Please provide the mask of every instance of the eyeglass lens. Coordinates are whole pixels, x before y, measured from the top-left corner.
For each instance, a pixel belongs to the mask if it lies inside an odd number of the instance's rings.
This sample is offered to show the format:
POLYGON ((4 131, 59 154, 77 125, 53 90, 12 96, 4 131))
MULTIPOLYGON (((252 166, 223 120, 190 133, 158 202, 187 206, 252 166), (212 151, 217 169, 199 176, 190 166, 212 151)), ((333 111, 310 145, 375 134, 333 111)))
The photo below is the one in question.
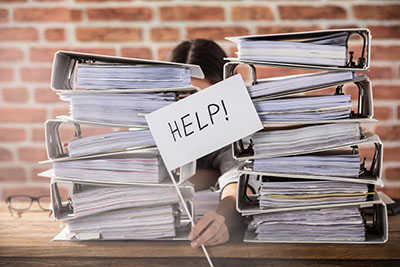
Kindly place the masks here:
POLYGON ((32 204, 32 198, 28 196, 14 196, 10 198, 10 202, 9 203, 10 207, 14 209, 15 210, 25 210, 30 208, 32 204))

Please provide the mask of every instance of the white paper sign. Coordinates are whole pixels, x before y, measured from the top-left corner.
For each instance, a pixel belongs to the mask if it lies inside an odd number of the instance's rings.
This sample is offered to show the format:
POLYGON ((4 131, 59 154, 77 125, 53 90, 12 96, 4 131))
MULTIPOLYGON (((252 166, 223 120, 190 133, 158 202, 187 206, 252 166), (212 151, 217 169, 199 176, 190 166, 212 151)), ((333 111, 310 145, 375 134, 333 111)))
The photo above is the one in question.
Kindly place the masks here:
POLYGON ((198 92, 179 101, 146 115, 146 119, 156 144, 165 163, 167 168, 171 170, 175 169, 247 136, 263 128, 262 124, 257 113, 242 79, 240 75, 236 75, 198 92))

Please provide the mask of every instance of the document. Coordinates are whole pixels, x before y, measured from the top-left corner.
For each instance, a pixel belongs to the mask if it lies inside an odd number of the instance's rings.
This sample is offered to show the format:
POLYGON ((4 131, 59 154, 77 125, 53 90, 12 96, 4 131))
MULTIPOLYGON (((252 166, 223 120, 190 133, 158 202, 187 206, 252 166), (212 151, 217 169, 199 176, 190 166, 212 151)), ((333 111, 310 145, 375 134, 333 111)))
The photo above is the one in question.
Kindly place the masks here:
POLYGON ((70 114, 73 119, 93 122, 117 124, 132 125, 147 125, 144 115, 152 112, 177 101, 174 93, 134 93, 128 94, 106 93, 93 94, 89 93, 81 93, 77 94, 73 93, 60 93, 60 99, 66 101, 70 101, 70 114))
POLYGON ((329 36, 325 36, 324 39, 318 38, 308 40, 306 43, 296 39, 285 41, 263 40, 259 38, 244 37, 235 39, 239 48, 237 53, 239 60, 245 60, 264 61, 290 63, 331 66, 345 66, 347 62, 347 49, 346 44, 349 33, 344 32, 342 33, 336 33, 329 36))
POLYGON ((365 241, 365 230, 364 220, 357 207, 346 207, 344 208, 314 209, 306 210, 280 212, 269 214, 257 214, 252 216, 252 219, 248 226, 248 230, 256 232, 256 239, 262 241, 365 241))
POLYGON ((75 157, 94 154, 127 150, 135 148, 150 147, 155 147, 155 143, 150 131, 148 130, 141 130, 139 131, 121 131, 102 134, 89 136, 69 141, 67 144, 68 153, 70 157, 75 157))
POLYGON ((145 65, 133 65, 116 63, 112 64, 79 64, 77 70, 77 87, 84 89, 104 90, 113 89, 141 89, 164 88, 186 87, 190 85, 190 69, 184 66, 162 65, 153 64, 145 65))
POLYGON ((352 143, 361 139, 361 131, 359 123, 342 123, 338 124, 329 124, 306 126, 293 129, 264 131, 255 133, 252 138, 254 144, 253 145, 254 155, 257 156, 274 157, 272 156, 287 153, 306 153, 307 150, 311 150, 328 149, 336 146, 347 145, 352 143))
POLYGON ((324 155, 318 154, 282 157, 270 158, 265 158, 255 159, 252 166, 253 171, 261 171, 276 173, 299 174, 307 175, 328 176, 350 177, 354 178, 360 176, 360 154, 350 154, 346 153, 341 155, 336 153, 331 155, 324 155))
POLYGON ((350 117, 351 111, 351 95, 320 95, 318 96, 314 96, 294 97, 281 99, 269 100, 255 101, 254 104, 261 120, 266 122, 287 121, 309 121, 326 120, 345 119, 350 117))
POLYGON ((252 98, 256 97, 272 95, 282 93, 295 93, 301 89, 311 88, 316 87, 320 87, 334 83, 341 82, 349 81, 354 79, 357 77, 356 73, 348 71, 343 72, 341 71, 334 72, 328 72, 307 74, 293 75, 289 76, 277 77, 267 79, 259 80, 257 84, 253 85, 247 87, 250 95, 252 98))
POLYGON ((174 187, 146 187, 93 187, 89 188, 84 191, 76 193, 71 196, 72 205, 75 217, 81 217, 116 209, 162 205, 170 204, 180 202, 177 194, 174 187))
POLYGON ((375 192, 369 192, 368 185, 359 183, 324 181, 301 181, 291 182, 285 181, 279 182, 263 181, 258 197, 260 208, 264 209, 273 208, 278 208, 304 206, 319 205, 342 203, 365 201, 369 195, 373 195, 375 192))
POLYGON ((175 237, 175 228, 179 223, 180 218, 178 209, 170 205, 163 206, 142 208, 131 208, 114 210, 79 218, 68 221, 68 230, 70 234, 81 235, 86 235, 90 233, 100 233, 100 239, 154 239, 168 237, 175 237))
POLYGON ((122 183, 132 182, 139 183, 150 183, 157 184, 163 181, 167 176, 166 170, 162 166, 162 164, 158 157, 148 158, 142 158, 138 157, 132 158, 127 157, 123 158, 104 157, 97 159, 84 159, 54 162, 54 167, 55 175, 59 177, 81 179, 85 181, 105 182, 122 183))

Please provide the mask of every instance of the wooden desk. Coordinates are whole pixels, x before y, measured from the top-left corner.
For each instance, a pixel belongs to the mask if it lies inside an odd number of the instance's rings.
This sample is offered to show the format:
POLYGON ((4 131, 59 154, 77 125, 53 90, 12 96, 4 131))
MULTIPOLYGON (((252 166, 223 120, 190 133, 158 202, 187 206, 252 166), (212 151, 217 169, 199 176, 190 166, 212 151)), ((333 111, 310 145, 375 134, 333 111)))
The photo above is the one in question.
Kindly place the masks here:
MULTIPOLYGON (((101 265, 146 266, 182 266, 189 264, 193 266, 208 266, 201 249, 192 249, 187 242, 144 242, 132 241, 122 242, 118 241, 96 242, 53 242, 52 239, 60 230, 58 223, 51 221, 46 212, 30 211, 23 214, 21 218, 11 217, 5 205, 2 201, 0 207, 0 265, 15 266, 27 265, 34 266, 63 266, 90 265, 97 266, 101 265)), ((389 243, 378 245, 354 245, 332 244, 327 245, 315 244, 259 244, 243 243, 241 233, 237 234, 229 244, 207 248, 215 266, 253 266, 284 265, 299 266, 303 265, 312 266, 355 266, 400 266, 400 215, 389 218, 389 243)))

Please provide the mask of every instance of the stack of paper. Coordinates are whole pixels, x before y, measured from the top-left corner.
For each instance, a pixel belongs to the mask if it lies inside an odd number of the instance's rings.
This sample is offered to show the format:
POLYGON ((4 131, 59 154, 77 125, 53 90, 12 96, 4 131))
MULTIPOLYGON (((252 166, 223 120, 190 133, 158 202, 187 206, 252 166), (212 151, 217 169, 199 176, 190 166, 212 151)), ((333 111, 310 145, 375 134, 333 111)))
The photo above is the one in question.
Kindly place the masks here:
POLYGON ((364 221, 357 207, 344 207, 346 208, 315 209, 295 211, 279 212, 271 214, 259 214, 253 215, 252 221, 249 225, 249 230, 255 231, 257 240, 270 241, 337 241, 342 242, 361 241, 365 241, 365 228, 364 221))
POLYGON ((60 93, 60 99, 70 102, 70 114, 73 119, 78 120, 105 123, 132 125, 147 125, 144 115, 168 105, 176 101, 175 93, 137 93, 127 94, 105 93, 100 93, 96 94, 92 93, 60 93))
POLYGON ((262 121, 306 121, 327 120, 346 119, 350 117, 351 109, 351 95, 329 95, 325 96, 319 95, 321 96, 316 96, 294 97, 281 99, 257 101, 253 103, 262 121))
POLYGON ((119 187, 93 187, 81 192, 76 193, 71 196, 71 199, 75 217, 81 217, 112 210, 136 207, 153 206, 170 204, 180 202, 174 187, 119 187))
POLYGON ((153 64, 151 65, 139 65, 117 64, 80 64, 77 69, 77 87, 85 89, 142 89, 165 88, 187 87, 190 83, 190 69, 184 66, 160 65, 153 64))
POLYGON ((368 185, 364 184, 344 182, 322 181, 303 181, 289 182, 285 181, 279 182, 270 182, 263 182, 258 198, 260 207, 263 209, 276 208, 321 205, 353 202, 366 201, 368 195, 373 195, 374 193, 368 191, 368 185))
POLYGON ((98 239, 151 239, 169 237, 175 237, 175 228, 179 220, 179 211, 171 205, 165 205, 167 206, 162 206, 143 208, 133 208, 114 210, 109 211, 68 221, 67 229, 72 234, 84 235, 97 233, 101 235, 98 239))
POLYGON ((240 38, 237 40, 238 48, 238 59, 243 60, 265 61, 276 62, 292 63, 331 66, 345 66, 347 62, 347 49, 346 45, 348 33, 340 33, 327 36, 322 40, 315 39, 309 42, 289 41, 282 41, 264 40, 253 38, 240 38))
POLYGON ((272 95, 282 93, 295 93, 302 89, 304 89, 316 87, 320 87, 334 83, 341 82, 349 81, 356 78, 357 75, 353 72, 346 71, 348 72, 330 72, 318 73, 295 75, 279 77, 270 78, 270 79, 259 80, 257 84, 249 86, 248 90, 251 97, 255 97, 272 95))
POLYGON ((343 123, 339 124, 330 124, 309 126, 286 130, 266 131, 259 132, 253 135, 253 146, 255 155, 272 156, 287 153, 304 153, 304 151, 311 150, 327 149, 333 147, 347 145, 353 142, 360 140, 361 136, 361 132, 359 123, 343 123))
POLYGON ((265 158, 255 159, 253 163, 253 170, 263 172, 261 171, 276 173, 278 173, 312 175, 329 176, 352 177, 356 178, 359 177, 360 171, 360 158, 359 154, 346 154, 320 155, 306 155, 282 157, 270 158, 265 158))
POLYGON ((142 130, 138 131, 122 131, 96 135, 81 138, 70 141, 67 145, 68 154, 72 157, 109 152, 132 149, 132 148, 149 147, 155 146, 155 143, 150 131, 148 130, 142 130))
POLYGON ((65 161, 54 162, 54 170, 56 176, 61 177, 80 179, 87 181, 100 182, 127 183, 160 183, 166 177, 165 172, 163 172, 162 166, 157 157, 149 158, 142 158, 138 157, 130 158, 117 158, 107 157, 109 158, 91 159, 85 159, 65 161))

